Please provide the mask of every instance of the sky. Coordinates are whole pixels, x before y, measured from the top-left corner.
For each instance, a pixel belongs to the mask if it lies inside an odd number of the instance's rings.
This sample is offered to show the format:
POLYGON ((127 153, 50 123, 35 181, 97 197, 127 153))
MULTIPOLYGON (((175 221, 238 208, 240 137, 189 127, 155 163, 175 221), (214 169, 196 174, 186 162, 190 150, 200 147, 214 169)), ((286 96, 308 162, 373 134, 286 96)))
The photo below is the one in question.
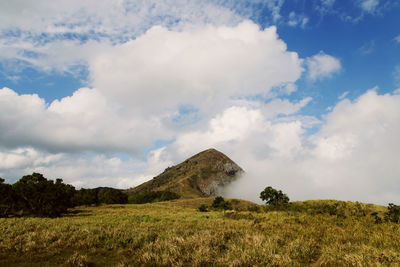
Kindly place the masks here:
POLYGON ((14 183, 24 175, 39 172, 49 179, 60 178, 78 188, 103 186, 130 188, 150 179, 165 169, 203 150, 213 147, 226 154, 246 171, 246 175, 225 189, 224 196, 259 201, 259 193, 268 185, 286 192, 291 200, 328 199, 349 200, 380 204, 400 203, 400 30, 400 0, 246 0, 242 1, 226 0, 115 0, 58 1, 52 0, 0 0, 0 175, 9 183, 14 183))

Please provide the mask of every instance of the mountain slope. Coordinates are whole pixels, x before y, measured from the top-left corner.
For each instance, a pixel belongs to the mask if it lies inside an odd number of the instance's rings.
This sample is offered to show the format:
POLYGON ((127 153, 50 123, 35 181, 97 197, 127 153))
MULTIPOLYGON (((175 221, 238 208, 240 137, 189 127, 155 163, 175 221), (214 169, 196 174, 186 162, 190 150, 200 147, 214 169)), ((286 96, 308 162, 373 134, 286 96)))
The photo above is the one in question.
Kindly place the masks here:
POLYGON ((128 190, 128 194, 152 191, 161 191, 165 190, 177 193, 178 194, 185 198, 214 196, 218 194, 220 188, 228 184, 238 178, 244 171, 234 162, 222 153, 214 149, 208 149, 193 156, 179 164, 168 168, 162 173, 151 180, 136 187, 128 190))

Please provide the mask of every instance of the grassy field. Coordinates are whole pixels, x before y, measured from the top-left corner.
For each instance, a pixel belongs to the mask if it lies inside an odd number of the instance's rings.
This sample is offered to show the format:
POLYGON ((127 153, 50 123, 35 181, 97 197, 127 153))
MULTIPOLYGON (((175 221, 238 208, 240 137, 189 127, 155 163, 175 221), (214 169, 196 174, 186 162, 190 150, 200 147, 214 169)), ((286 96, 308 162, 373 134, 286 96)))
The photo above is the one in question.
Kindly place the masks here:
POLYGON ((385 207, 348 202, 322 201, 294 202, 290 211, 267 211, 248 202, 242 201, 234 201, 234 208, 238 211, 220 211, 200 212, 196 209, 202 204, 210 205, 213 199, 192 199, 160 203, 137 205, 108 205, 97 207, 80 207, 75 209, 67 216, 53 219, 43 218, 14 218, 0 219, 0 266, 148 266, 272 266, 364 266, 368 265, 381 266, 400 266, 400 225, 386 222, 378 223, 373 211, 380 216, 386 211, 385 207))

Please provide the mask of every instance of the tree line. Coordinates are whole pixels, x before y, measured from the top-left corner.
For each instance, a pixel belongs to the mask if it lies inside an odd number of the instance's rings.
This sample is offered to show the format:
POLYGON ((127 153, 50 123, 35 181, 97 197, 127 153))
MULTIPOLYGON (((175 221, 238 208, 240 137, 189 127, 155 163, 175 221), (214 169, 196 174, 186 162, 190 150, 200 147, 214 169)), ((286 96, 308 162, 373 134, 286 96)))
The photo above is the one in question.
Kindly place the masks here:
POLYGON ((120 190, 111 188, 84 189, 76 190, 74 186, 63 183, 63 179, 50 180, 46 179, 41 173, 34 173, 33 174, 24 176, 14 184, 6 184, 4 179, 0 178, 0 217, 7 217, 11 215, 17 216, 30 215, 46 217, 57 217, 67 212, 68 208, 83 205, 97 205, 101 203, 110 204, 123 204, 128 203, 128 195, 120 190))

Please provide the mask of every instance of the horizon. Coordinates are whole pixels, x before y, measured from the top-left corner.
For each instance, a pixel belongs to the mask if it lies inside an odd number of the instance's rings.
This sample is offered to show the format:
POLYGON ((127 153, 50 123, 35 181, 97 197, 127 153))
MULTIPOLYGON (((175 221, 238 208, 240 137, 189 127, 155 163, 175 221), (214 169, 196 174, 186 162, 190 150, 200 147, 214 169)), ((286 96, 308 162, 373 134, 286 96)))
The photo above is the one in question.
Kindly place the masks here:
POLYGON ((362 0, 345 2, 336 0, 298 1, 270 0, 224 1, 210 0, 198 2, 186 1, 78 1, 22 1, 0 3, 0 176, 9 184, 26 175, 37 171, 50 179, 60 178, 78 188, 112 187, 127 188, 136 186, 156 176, 166 168, 211 147, 225 154, 246 171, 247 177, 236 182, 228 197, 254 200, 267 185, 286 192, 291 200, 324 199, 350 200, 379 204, 400 203, 400 143, 396 141, 400 135, 400 20, 400 1, 362 0))

